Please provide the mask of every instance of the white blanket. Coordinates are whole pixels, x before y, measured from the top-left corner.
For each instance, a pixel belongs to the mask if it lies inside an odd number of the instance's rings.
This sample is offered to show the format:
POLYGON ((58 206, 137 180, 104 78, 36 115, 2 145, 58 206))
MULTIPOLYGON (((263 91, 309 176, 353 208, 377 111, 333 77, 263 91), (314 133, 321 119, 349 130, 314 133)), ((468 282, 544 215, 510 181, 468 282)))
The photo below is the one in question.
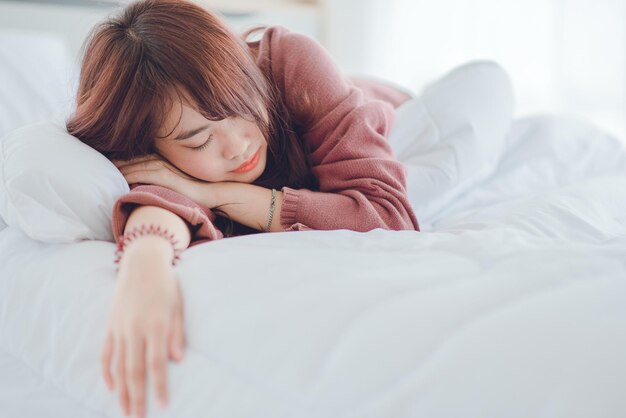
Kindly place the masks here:
MULTIPOLYGON (((183 363, 168 363, 170 407, 162 413, 156 406, 152 379, 148 376, 148 417, 508 417, 626 417, 626 149, 594 127, 575 118, 540 116, 516 120, 491 176, 440 202, 440 211, 414 200, 424 231, 313 231, 250 235, 211 242, 186 250, 177 270, 184 299, 188 345, 183 363)), ((0 416, 122 417, 117 395, 106 391, 99 364, 104 327, 114 291, 113 242, 89 241, 73 244, 46 244, 34 241, 12 226, 0 231, 0 416)))

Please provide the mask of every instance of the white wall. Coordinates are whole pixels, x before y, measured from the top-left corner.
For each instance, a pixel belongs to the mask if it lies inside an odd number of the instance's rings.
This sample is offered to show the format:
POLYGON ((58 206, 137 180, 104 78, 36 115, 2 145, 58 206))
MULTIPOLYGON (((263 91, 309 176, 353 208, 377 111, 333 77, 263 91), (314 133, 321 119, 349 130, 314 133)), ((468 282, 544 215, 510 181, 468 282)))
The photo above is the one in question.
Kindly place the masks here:
MULTIPOLYGON (((417 91, 426 82, 438 77, 460 63, 473 59, 493 59, 501 63, 511 75, 516 92, 518 116, 540 111, 573 112, 590 118, 626 142, 626 0, 317 0, 319 4, 292 4, 291 0, 263 0, 263 12, 229 18, 232 25, 239 28, 252 23, 279 23, 317 38, 329 51, 346 73, 368 75, 389 79, 417 91)), ((0 1, 0 29, 18 28, 56 33, 67 43, 71 56, 76 63, 78 51, 89 29, 111 10, 104 8, 34 4, 18 1, 0 1)), ((244 4, 239 0, 198 0, 210 4, 244 4)))
MULTIPOLYGON (((43 119, 57 112, 70 112, 73 108, 75 91, 77 87, 80 65, 80 50, 90 29, 114 11, 113 1, 108 2, 109 6, 91 6, 84 0, 68 0, 68 4, 39 3, 15 0, 9 1, 0 1, 0 138, 18 127, 43 119)), ((314 38, 320 39, 320 18, 318 6, 310 4, 295 4, 287 0, 270 0, 237 2, 238 8, 231 0, 197 0, 208 4, 211 8, 221 14, 234 29, 240 30, 257 23, 282 24, 314 38)))
POLYGON ((622 0, 342 0, 322 0, 326 15, 330 17, 326 34, 328 48, 345 72, 386 78, 417 90, 426 82, 441 75, 456 65, 471 59, 492 59, 501 63, 512 77, 516 93, 518 116, 536 112, 571 112, 590 118, 621 139, 626 140, 626 65, 625 61, 626 47, 626 2, 622 0))
MULTIPOLYGON (((93 6, 86 5, 80 6, 73 4, 43 4, 16 0, 10 1, 0 1, 0 29, 15 29, 51 33, 63 39, 67 44, 73 59, 78 63, 80 48, 89 31, 95 24, 104 19, 111 13, 115 11, 115 7, 93 6)), ((253 2, 249 1, 241 2, 226 2, 222 0, 196 0, 222 15, 231 26, 236 29, 241 29, 257 23, 276 24, 281 24, 292 28, 316 39, 320 38, 320 18, 317 6, 308 4, 297 4, 291 3, 287 0, 265 0, 252 7, 253 2), (230 3, 230 7, 225 6, 230 3)), ((129 0, 117 0, 126 2, 129 0)))

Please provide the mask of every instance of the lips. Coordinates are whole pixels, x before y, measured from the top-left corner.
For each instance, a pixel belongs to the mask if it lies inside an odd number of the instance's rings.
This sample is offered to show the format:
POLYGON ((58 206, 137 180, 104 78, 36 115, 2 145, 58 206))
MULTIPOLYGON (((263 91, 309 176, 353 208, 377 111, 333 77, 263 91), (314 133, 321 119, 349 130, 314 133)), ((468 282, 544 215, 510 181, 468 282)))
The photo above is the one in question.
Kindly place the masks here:
POLYGON ((231 171, 234 172, 245 172, 250 170, 255 167, 258 162, 259 155, 260 153, 260 149, 259 149, 245 162, 234 170, 231 171))

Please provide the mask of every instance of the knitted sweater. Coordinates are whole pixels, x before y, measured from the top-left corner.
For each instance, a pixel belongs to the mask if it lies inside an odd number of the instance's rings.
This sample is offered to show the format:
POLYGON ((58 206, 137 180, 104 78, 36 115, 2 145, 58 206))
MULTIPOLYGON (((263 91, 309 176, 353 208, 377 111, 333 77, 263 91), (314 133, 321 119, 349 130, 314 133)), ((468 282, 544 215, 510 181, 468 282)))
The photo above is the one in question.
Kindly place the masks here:
MULTIPOLYGON (((411 97, 408 91, 380 80, 343 76, 327 51, 316 40, 278 25, 265 30, 261 39, 251 44, 251 51, 259 68, 267 74, 271 73, 295 121, 306 120, 307 124, 300 138, 308 143, 313 173, 319 182, 319 190, 281 188, 285 198, 279 216, 280 224, 285 231, 346 229, 363 232, 378 228, 393 230, 419 230, 419 225, 406 193, 406 168, 396 160, 386 138, 395 120, 395 109, 411 97), (302 95, 307 95, 311 103, 310 107, 302 108, 302 95)), ((137 183, 130 185, 130 192, 117 198, 112 211, 112 230, 117 243, 122 239, 125 225, 133 209, 139 205, 152 205, 164 208, 178 215, 187 222, 192 232, 190 247, 208 241, 224 238, 224 234, 213 223, 217 216, 212 210, 173 190, 157 185, 137 183)))

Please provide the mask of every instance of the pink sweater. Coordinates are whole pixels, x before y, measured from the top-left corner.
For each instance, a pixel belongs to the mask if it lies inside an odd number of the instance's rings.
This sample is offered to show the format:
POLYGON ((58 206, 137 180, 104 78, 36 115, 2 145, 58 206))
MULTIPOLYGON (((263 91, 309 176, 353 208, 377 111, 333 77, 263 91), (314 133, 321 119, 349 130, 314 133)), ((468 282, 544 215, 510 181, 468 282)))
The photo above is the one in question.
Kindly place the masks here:
MULTIPOLYGON (((315 40, 281 26, 272 26, 266 30, 252 50, 257 64, 266 74, 271 72, 278 88, 282 91, 289 109, 296 109, 301 101, 303 90, 307 92, 316 106, 306 111, 313 116, 300 139, 309 143, 311 151, 308 156, 311 161, 314 174, 319 181, 320 190, 282 188, 284 199, 279 221, 285 231, 346 229, 363 232, 378 228, 393 230, 420 230, 406 193, 406 169, 394 156, 386 138, 395 119, 395 108, 410 98, 409 93, 379 80, 343 76, 327 51, 315 40)), ((113 207, 112 228, 117 244, 122 238, 126 222, 133 208, 139 205, 152 205, 162 207, 178 215, 191 226, 192 236, 189 247, 205 242, 223 238, 223 233, 213 223, 216 217, 212 210, 197 203, 186 196, 162 186, 136 183, 130 186, 130 192, 118 198, 113 207)))

